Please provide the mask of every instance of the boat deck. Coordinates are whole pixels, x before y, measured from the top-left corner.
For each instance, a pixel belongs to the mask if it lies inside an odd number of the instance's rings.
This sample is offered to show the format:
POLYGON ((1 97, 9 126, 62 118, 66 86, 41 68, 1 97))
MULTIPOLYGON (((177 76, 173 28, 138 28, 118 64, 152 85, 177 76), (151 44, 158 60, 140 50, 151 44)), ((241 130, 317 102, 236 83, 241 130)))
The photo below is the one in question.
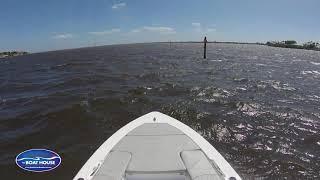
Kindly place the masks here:
POLYGON ((195 143, 186 135, 178 129, 166 123, 146 123, 130 131, 125 137, 121 139, 111 151, 93 178, 95 180, 121 180, 122 177, 126 177, 128 180, 133 179, 138 179, 148 174, 150 180, 154 180, 150 176, 150 174, 155 174, 155 180, 157 175, 162 174, 168 178, 168 180, 174 179, 175 180, 185 176, 184 179, 197 180, 207 180, 223 179, 222 175, 208 159, 196 143, 195 143), (172 174, 171 178, 168 174, 172 174))

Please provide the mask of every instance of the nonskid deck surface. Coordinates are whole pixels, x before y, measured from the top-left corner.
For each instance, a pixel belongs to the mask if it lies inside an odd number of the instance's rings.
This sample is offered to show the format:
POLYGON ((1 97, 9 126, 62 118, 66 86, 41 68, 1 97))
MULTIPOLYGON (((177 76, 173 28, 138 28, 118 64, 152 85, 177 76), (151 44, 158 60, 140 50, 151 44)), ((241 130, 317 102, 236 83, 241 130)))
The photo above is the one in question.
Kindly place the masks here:
POLYGON ((135 174, 155 174, 178 173, 185 174, 193 179, 200 180, 205 179, 209 172, 211 178, 218 179, 224 179, 218 170, 214 168, 196 143, 195 143, 186 135, 178 129, 166 123, 146 123, 137 127, 130 132, 116 144, 100 167, 93 179, 96 180, 102 180, 106 179, 111 180, 120 180, 124 174, 129 174, 130 179, 136 179, 135 174))
POLYGON ((132 156, 131 160, 127 168, 127 172, 156 172, 160 171, 182 172, 186 170, 186 169, 179 155, 181 151, 188 150, 195 150, 200 148, 185 135, 177 129, 167 124, 145 124, 135 129, 120 141, 113 150, 116 151, 123 151, 130 152, 132 156))

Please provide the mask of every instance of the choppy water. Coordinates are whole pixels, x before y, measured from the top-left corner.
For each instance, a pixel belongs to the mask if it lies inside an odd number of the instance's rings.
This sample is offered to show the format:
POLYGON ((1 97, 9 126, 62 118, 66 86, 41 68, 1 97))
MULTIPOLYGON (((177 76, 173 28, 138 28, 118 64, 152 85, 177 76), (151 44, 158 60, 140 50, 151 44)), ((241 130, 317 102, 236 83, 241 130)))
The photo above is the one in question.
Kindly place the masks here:
POLYGON ((199 132, 215 147, 223 154, 244 179, 320 179, 320 52, 275 48, 252 45, 208 44, 208 60, 201 59, 201 44, 142 44, 109 46, 33 54, 26 56, 0 60, 0 163, 1 179, 71 179, 94 151, 100 145, 118 129, 135 118, 154 110, 163 112, 180 120, 199 132), (16 166, 14 160, 17 154, 29 148, 47 148, 58 152, 62 158, 62 165, 54 171, 43 173, 31 173, 23 171, 16 166))

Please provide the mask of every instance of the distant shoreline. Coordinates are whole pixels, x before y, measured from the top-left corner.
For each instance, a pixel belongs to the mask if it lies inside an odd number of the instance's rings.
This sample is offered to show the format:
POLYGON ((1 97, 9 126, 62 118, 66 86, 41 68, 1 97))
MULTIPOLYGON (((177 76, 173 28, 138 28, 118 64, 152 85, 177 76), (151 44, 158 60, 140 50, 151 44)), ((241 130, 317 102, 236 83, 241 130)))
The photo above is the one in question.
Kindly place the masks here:
MULTIPOLYGON (((256 42, 257 43, 246 42, 241 42, 225 41, 227 42, 219 41, 209 41, 207 43, 227 44, 235 44, 254 45, 262 45, 267 46, 280 48, 297 49, 311 50, 316 51, 320 51, 320 43, 312 42, 312 41, 305 43, 302 45, 300 45, 296 44, 296 41, 281 41, 274 42, 276 41, 264 43, 256 42)), ((204 43, 201 41, 174 41, 170 42, 170 41, 168 42, 159 42, 162 43, 204 43)))
POLYGON ((320 51, 320 43, 315 42, 311 41, 308 42, 301 45, 297 44, 298 43, 294 40, 289 40, 285 41, 274 41, 270 42, 270 41, 265 44, 265 45, 273 47, 285 48, 294 49, 302 49, 307 50, 320 51))
POLYGON ((7 58, 11 57, 22 56, 30 53, 22 51, 7 51, 5 52, 0 52, 0 58, 7 58))
MULTIPOLYGON (((320 51, 320 44, 311 41, 303 44, 304 45, 300 45, 296 44, 296 41, 270 41, 265 43, 257 42, 246 42, 226 41, 209 41, 206 43, 215 44, 229 44, 250 45, 260 45, 274 47, 278 48, 299 49, 318 51, 320 51)), ((42 53, 59 51, 72 50, 88 48, 101 47, 106 46, 127 45, 142 44, 163 43, 168 43, 177 44, 182 43, 180 44, 186 43, 184 44, 191 43, 198 43, 200 44, 204 42, 202 41, 159 41, 157 42, 147 42, 116 44, 110 44, 94 46, 79 47, 75 48, 60 49, 44 51, 36 52, 32 52, 32 54, 38 53, 42 53)), ((0 59, 25 55, 30 54, 29 52, 21 51, 8 51, 6 52, 0 52, 0 59)))
MULTIPOLYGON (((266 45, 265 43, 261 43, 257 42, 256 43, 246 42, 238 42, 228 41, 224 42, 222 41, 209 41, 206 43, 210 43, 225 44, 243 44, 258 45, 266 45)), ((173 41, 169 42, 171 41, 168 41, 164 42, 154 42, 157 43, 203 43, 203 41, 173 41)))

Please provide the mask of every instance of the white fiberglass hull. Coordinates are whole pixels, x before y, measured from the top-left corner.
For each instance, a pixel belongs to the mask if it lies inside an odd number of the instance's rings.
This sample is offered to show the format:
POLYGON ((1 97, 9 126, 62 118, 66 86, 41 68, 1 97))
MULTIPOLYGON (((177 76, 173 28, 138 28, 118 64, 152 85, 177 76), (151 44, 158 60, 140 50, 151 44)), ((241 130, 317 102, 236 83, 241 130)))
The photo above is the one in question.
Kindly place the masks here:
POLYGON ((120 129, 99 147, 80 170, 74 178, 74 180, 100 180, 104 179, 113 180, 137 180, 144 179, 156 180, 160 179, 171 180, 192 180, 217 179, 240 180, 241 178, 231 166, 215 148, 200 135, 188 126, 173 118, 164 114, 157 112, 151 112, 129 123, 120 129))

